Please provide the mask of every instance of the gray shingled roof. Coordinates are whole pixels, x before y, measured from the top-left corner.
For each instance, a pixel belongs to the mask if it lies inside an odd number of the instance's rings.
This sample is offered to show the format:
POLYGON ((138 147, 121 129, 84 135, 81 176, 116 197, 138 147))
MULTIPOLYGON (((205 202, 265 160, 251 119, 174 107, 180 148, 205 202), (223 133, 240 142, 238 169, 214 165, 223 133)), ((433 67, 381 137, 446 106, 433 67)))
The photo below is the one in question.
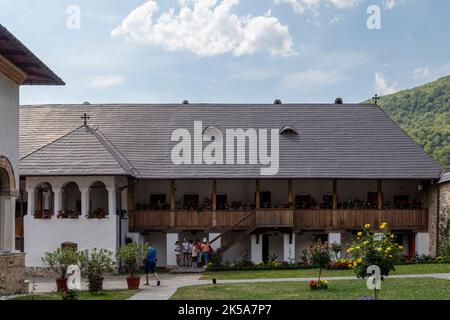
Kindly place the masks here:
POLYGON ((450 172, 449 172, 442 174, 441 178, 438 183, 440 184, 443 183, 450 182, 450 172))
POLYGON ((288 126, 296 130, 298 135, 280 136, 280 169, 278 175, 266 178, 349 178, 372 179, 376 178, 395 179, 438 179, 443 169, 419 148, 378 106, 351 104, 338 105, 302 104, 263 105, 233 105, 192 104, 188 105, 60 105, 26 106, 20 108, 20 145, 21 159, 21 175, 32 175, 65 174, 70 175, 131 173, 132 169, 127 169, 113 157, 107 157, 93 137, 80 130, 54 143, 51 143, 80 126, 82 113, 90 115, 89 125, 98 129, 117 151, 135 171, 132 175, 156 179, 181 178, 260 178, 260 165, 189 165, 177 166, 172 163, 170 155, 175 143, 170 141, 172 131, 178 128, 186 128, 193 132, 193 121, 203 121, 203 127, 214 126, 225 132, 226 128, 280 128, 288 126), (46 148, 35 151, 49 144, 46 148))
POLYGON ((81 126, 56 140, 21 159, 21 170, 23 175, 32 175, 37 172, 40 175, 65 175, 69 173, 72 175, 130 175, 137 176, 138 174, 116 149, 105 139, 101 133, 89 127, 81 126))

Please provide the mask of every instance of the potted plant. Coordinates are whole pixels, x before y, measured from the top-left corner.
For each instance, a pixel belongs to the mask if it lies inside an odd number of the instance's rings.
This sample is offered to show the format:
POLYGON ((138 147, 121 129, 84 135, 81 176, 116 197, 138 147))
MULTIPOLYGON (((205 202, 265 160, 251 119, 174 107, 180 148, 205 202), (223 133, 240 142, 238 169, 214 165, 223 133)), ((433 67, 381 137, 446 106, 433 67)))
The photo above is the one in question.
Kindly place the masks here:
POLYGON ((113 257, 113 254, 110 250, 93 248, 92 250, 87 249, 79 253, 79 263, 82 275, 86 280, 88 284, 89 291, 94 294, 99 292, 99 291, 103 290, 103 275, 106 273, 112 273, 116 267, 116 263, 113 257))
POLYGON ((127 278, 127 285, 130 290, 134 289, 138 289, 140 284, 140 278, 137 274, 139 270, 142 260, 147 254, 147 247, 143 245, 135 243, 130 243, 126 245, 119 248, 117 252, 117 256, 124 265, 129 275, 127 278))
POLYGON ((50 269, 58 275, 58 277, 56 280, 57 291, 67 291, 67 280, 66 275, 68 267, 73 264, 77 264, 78 256, 77 252, 72 249, 66 248, 59 248, 52 252, 46 252, 42 258, 43 265, 50 269))
POLYGON ((80 215, 80 213, 75 210, 60 210, 62 211, 58 211, 57 218, 60 219, 78 219, 80 215))
POLYGON ((97 208, 97 209, 87 215, 87 218, 90 219, 105 219, 107 215, 107 214, 105 210, 101 208, 97 208))

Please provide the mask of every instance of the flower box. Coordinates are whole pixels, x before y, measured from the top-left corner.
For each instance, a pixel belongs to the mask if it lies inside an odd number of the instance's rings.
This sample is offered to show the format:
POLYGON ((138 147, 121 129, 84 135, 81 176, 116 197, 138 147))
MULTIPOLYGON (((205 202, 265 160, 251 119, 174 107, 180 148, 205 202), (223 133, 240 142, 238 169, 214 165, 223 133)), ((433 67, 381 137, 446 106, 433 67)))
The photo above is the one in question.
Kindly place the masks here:
POLYGON ((80 215, 80 213, 74 210, 62 210, 58 212, 57 217, 59 219, 78 219, 80 215))
POLYGON ((52 215, 52 213, 48 210, 37 210, 39 211, 35 211, 34 215, 33 215, 35 219, 39 219, 46 220, 51 219, 52 215))

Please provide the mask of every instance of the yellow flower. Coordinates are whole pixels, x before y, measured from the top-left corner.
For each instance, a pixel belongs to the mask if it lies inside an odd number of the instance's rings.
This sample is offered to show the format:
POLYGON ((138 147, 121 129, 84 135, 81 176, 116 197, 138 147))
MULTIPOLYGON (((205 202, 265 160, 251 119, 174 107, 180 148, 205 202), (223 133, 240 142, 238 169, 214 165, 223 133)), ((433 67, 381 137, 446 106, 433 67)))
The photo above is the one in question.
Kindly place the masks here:
POLYGON ((347 253, 351 253, 353 250, 353 248, 349 248, 347 251, 347 253))
POLYGON ((363 259, 362 261, 362 258, 358 258, 357 261, 358 263, 362 263, 363 259))
POLYGON ((386 223, 382 223, 380 226, 381 231, 382 230, 386 228, 387 224, 386 223))
POLYGON ((390 255, 389 254, 389 258, 392 258, 394 256, 390 255))
POLYGON ((395 238, 395 236, 396 235, 392 234, 391 233, 390 238, 394 239, 392 238, 395 238))
POLYGON ((365 245, 369 244, 369 241, 364 241, 363 244, 365 245))
POLYGON ((365 224, 365 228, 370 228, 372 226, 369 224, 365 224))
POLYGON ((391 251, 392 249, 393 248, 390 247, 386 248, 387 251, 391 251))
POLYGON ((357 235, 359 237, 360 237, 364 234, 362 232, 358 232, 357 235))
POLYGON ((379 246, 377 249, 378 252, 381 252, 382 250, 381 246, 380 248, 379 246))
POLYGON ((402 246, 397 247, 400 249, 398 250, 403 250, 405 248, 402 246))

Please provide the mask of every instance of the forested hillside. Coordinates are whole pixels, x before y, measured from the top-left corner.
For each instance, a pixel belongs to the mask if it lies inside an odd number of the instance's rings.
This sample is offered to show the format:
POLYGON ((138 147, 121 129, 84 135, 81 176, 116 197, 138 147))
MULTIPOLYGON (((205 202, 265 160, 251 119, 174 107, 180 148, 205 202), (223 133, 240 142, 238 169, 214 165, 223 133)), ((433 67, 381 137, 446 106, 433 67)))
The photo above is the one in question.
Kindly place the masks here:
POLYGON ((380 99, 379 104, 391 118, 399 124, 432 158, 438 162, 448 171, 450 171, 450 76, 448 76, 422 86, 402 91, 391 95, 385 96, 380 99))

